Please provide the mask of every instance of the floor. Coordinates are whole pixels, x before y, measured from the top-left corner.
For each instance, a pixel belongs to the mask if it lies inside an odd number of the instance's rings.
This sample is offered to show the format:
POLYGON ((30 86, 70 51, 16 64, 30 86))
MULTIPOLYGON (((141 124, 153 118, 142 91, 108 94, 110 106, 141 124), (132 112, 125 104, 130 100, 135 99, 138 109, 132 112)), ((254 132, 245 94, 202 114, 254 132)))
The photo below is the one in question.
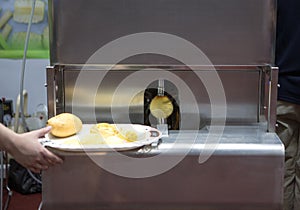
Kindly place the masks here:
MULTIPOLYGON (((13 191, 8 206, 7 210, 38 210, 40 203, 42 199, 42 195, 41 193, 37 193, 28 195, 23 195, 17 192, 13 191)), ((4 198, 3 199, 3 206, 4 208, 8 195, 6 189, 4 189, 3 193, 4 198)))

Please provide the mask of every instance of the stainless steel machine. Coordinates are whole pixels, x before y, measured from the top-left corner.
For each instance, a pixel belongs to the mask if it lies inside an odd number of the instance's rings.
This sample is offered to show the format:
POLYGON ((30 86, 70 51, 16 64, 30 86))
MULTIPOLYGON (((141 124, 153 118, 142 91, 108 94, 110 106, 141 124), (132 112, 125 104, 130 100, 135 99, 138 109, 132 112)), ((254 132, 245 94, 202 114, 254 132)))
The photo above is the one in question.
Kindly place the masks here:
POLYGON ((284 147, 275 133, 277 82, 277 69, 274 65, 274 49, 276 18, 276 0, 270 0, 126 0, 48 0, 49 11, 51 66, 47 67, 47 88, 49 117, 65 112, 72 112, 81 118, 84 123, 96 123, 100 122, 140 124, 159 128, 165 134, 158 143, 131 150, 119 152, 74 152, 50 149, 64 158, 64 163, 43 172, 43 209, 84 209, 131 210, 135 209, 164 210, 226 210, 278 210, 282 208, 284 161, 284 147), (151 104, 157 96, 167 96, 163 104, 168 103, 173 109, 160 120, 151 109, 151 104))

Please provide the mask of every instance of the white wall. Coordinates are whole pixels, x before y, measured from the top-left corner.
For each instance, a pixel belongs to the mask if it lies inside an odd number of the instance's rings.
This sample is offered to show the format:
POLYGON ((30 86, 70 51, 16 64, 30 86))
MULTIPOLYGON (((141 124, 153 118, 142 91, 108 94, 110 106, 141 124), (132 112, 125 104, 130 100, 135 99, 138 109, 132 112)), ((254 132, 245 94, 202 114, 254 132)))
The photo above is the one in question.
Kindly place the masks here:
MULTIPOLYGON (((47 103, 47 98, 45 85, 46 81, 46 66, 50 64, 48 59, 28 59, 26 62, 25 78, 24 85, 24 89, 26 89, 28 93, 28 113, 33 114, 38 104, 42 103, 45 104, 47 103)), ((15 110, 15 106, 17 97, 19 93, 20 87, 21 72, 22 64, 22 60, 0 59, 0 98, 4 97, 7 99, 12 99, 14 103, 14 112, 15 110)))

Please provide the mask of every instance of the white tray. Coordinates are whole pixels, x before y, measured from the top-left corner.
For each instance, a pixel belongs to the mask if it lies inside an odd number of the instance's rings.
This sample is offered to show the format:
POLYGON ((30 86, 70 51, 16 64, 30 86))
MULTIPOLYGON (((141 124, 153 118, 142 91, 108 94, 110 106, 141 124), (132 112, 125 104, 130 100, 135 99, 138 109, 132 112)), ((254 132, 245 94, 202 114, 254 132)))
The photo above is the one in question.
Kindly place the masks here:
POLYGON ((81 144, 82 140, 88 135, 90 135, 90 128, 95 124, 84 124, 81 131, 75 135, 69 137, 63 138, 57 138, 50 134, 47 134, 44 139, 40 139, 40 141, 44 146, 62 150, 67 151, 87 151, 91 152, 102 151, 120 151, 129 150, 137 148, 157 142, 158 142, 162 135, 160 131, 156 129, 149 126, 142 125, 136 124, 115 124, 119 129, 133 130, 138 133, 138 140, 133 142, 127 142, 115 144, 95 143, 81 144))

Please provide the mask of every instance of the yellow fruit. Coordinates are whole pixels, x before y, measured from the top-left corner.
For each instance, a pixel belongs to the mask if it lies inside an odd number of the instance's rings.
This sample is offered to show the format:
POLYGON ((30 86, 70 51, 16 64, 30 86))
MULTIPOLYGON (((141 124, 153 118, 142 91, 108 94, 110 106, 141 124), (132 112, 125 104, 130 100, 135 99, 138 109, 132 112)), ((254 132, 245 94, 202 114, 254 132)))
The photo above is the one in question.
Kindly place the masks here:
POLYGON ((69 113, 63 113, 61 114, 60 114, 51 118, 47 121, 47 125, 52 126, 51 133, 53 135, 57 137, 65 137, 73 135, 79 132, 82 128, 82 121, 78 117, 73 114, 69 113))

